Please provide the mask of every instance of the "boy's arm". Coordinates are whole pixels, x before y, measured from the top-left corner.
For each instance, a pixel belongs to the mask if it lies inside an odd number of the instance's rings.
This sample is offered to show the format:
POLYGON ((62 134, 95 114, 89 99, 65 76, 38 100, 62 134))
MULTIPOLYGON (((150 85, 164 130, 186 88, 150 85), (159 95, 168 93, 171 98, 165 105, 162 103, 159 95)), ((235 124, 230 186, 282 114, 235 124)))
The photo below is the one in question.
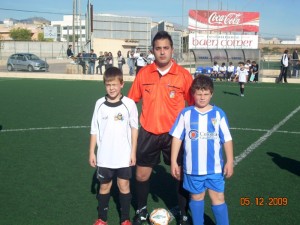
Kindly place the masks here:
POLYGON ((227 178, 231 177, 233 174, 233 166, 234 162, 233 153, 233 144, 232 140, 231 140, 224 143, 224 149, 226 157, 226 163, 224 169, 224 174, 226 177, 227 178))
POLYGON ((95 153, 96 143, 96 135, 92 134, 91 135, 90 140, 89 155, 89 163, 91 167, 96 167, 96 157, 95 153))
POLYGON ((179 165, 178 167, 177 160, 178 156, 182 142, 183 141, 175 137, 172 138, 171 153, 171 174, 175 179, 180 180, 181 176, 181 169, 179 165))
POLYGON ((131 157, 130 166, 134 166, 136 163, 136 157, 137 143, 138 133, 138 129, 132 127, 131 130, 131 134, 132 132, 131 136, 132 142, 131 157))

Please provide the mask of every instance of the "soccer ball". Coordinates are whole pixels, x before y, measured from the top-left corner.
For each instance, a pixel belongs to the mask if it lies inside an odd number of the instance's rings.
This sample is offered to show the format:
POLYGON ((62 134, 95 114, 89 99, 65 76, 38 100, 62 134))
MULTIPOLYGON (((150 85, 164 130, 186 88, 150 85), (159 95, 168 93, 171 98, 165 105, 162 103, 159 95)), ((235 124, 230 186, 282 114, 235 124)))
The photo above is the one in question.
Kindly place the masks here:
POLYGON ((168 225, 169 222, 171 218, 170 213, 165 209, 161 208, 157 208, 152 211, 150 215, 150 221, 151 225, 168 225))

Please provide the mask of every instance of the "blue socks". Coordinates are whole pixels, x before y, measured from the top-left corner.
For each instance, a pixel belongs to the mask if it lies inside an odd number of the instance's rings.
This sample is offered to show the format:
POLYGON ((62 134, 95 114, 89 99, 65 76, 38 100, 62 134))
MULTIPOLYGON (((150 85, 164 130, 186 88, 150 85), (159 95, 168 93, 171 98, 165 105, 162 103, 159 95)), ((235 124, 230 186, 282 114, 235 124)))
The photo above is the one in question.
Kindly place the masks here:
MULTIPOLYGON (((197 201, 190 199, 189 205, 192 215, 193 225, 203 225, 204 223, 204 200, 198 201, 197 201)), ((226 203, 222 203, 224 204, 216 205, 212 205, 212 207, 211 208, 215 217, 216 223, 216 225, 229 225, 228 211, 226 203)))
POLYGON ((204 200, 198 201, 197 201, 190 199, 189 205, 192 215, 193 225, 203 225, 204 223, 204 200))
POLYGON ((218 225, 229 225, 228 211, 226 203, 224 203, 220 205, 212 205, 212 210, 215 217, 216 223, 218 225))

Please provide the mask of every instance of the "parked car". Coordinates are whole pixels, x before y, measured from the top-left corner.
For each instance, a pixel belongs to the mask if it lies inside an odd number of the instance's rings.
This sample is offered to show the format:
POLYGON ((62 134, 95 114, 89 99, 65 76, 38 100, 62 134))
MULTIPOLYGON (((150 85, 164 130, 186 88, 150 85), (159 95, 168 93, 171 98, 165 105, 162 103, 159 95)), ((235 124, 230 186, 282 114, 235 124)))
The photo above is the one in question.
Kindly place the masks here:
POLYGON ((7 65, 7 69, 8 71, 21 70, 26 70, 30 72, 37 71, 48 71, 49 67, 48 63, 46 61, 42 60, 37 56, 33 54, 29 53, 17 53, 12 55, 8 58, 7 65))

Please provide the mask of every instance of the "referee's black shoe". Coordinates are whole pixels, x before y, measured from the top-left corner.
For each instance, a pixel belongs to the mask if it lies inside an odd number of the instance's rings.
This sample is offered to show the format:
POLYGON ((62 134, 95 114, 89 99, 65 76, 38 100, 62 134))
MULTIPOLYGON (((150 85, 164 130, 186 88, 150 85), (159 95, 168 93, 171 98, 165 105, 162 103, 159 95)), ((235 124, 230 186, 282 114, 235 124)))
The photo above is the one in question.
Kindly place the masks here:
POLYGON ((136 211, 136 214, 133 219, 132 224, 133 225, 138 225, 149 224, 149 214, 146 208, 147 207, 143 207, 143 208, 136 211))

